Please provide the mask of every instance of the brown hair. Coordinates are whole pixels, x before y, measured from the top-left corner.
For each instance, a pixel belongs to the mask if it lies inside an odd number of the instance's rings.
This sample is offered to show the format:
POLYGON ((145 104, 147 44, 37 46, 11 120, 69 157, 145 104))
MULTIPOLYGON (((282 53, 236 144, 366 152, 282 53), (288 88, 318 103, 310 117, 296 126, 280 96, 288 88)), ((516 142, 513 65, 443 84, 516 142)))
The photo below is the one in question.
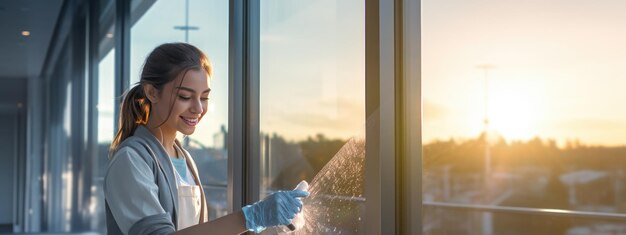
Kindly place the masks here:
POLYGON ((112 157, 112 153, 117 150, 119 144, 129 137, 133 135, 136 128, 140 125, 144 125, 148 123, 151 105, 144 92, 143 85, 148 84, 154 86, 157 90, 161 91, 164 85, 175 80, 181 73, 183 78, 186 72, 193 69, 206 71, 209 77, 212 77, 212 67, 207 57, 201 50, 194 46, 186 43, 166 43, 155 48, 147 57, 142 70, 140 80, 136 85, 126 92, 120 106, 119 127, 114 139, 111 144, 109 157, 112 157))

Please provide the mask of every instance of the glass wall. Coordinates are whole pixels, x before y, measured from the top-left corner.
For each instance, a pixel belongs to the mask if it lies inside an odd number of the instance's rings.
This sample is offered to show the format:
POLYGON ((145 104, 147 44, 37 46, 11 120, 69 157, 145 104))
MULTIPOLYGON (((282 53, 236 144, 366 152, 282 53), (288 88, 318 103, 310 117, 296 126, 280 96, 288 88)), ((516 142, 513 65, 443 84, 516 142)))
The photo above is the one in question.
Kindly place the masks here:
MULTIPOLYGON (((226 213, 227 203, 226 188, 228 172, 232 179, 245 177, 243 181, 233 180, 233 191, 233 205, 241 197, 246 199, 262 197, 277 190, 291 189, 303 179, 309 182, 312 196, 305 200, 307 220, 306 234, 333 233, 355 234, 364 233, 365 209, 364 184, 365 64, 365 1, 350 0, 233 2, 229 1, 173 0, 100 0, 96 1, 66 1, 49 49, 42 77, 42 115, 42 132, 41 151, 41 175, 37 175, 41 181, 42 200, 33 200, 41 204, 41 212, 35 211, 33 217, 41 218, 41 228, 25 232, 105 232, 104 202, 102 184, 108 161, 108 149, 115 132, 115 120, 121 94, 117 88, 135 85, 147 54, 161 43, 185 41, 198 46, 209 55, 215 68, 209 112, 193 136, 180 138, 198 163, 213 219, 226 213), (231 107, 232 119, 256 124, 260 116, 260 132, 251 136, 237 132, 233 142, 243 141, 242 155, 235 155, 231 168, 227 167, 228 97, 233 104, 245 99, 243 107, 231 107), (228 72, 233 72, 235 91, 241 86, 254 91, 260 87, 260 97, 243 94, 227 94, 228 72), (236 42, 243 38, 244 43, 230 49, 235 56, 244 55, 241 66, 228 67, 229 36, 234 36, 236 42), (260 174, 253 173, 262 182, 260 193, 255 185, 248 188, 251 179, 242 169, 256 172, 260 160, 260 174), (130 3, 130 9, 117 9, 115 3, 130 3), (131 22, 130 45, 126 45, 128 28, 125 22, 131 22), (260 46, 245 44, 255 40, 260 32, 260 46), (260 157, 251 162, 248 156, 260 151, 260 157), (130 68, 130 84, 126 84, 126 68, 130 68), (262 137, 259 142, 248 143, 257 134, 262 137), (238 24, 229 32, 229 20, 238 24), (232 167, 243 160, 245 168, 232 167), (236 12, 236 18, 229 19, 228 12, 236 12), (260 47, 260 61, 253 58, 260 47), (260 114, 254 111, 259 100, 260 114), (262 148, 251 150, 247 148, 258 145, 262 148), (115 15, 129 10, 131 14, 115 15), (98 18, 86 20, 96 14, 98 18)), ((395 96, 393 92, 386 92, 379 101, 395 96)), ((373 79, 378 82, 393 80, 386 77, 373 79)), ((243 123, 232 124, 234 132, 243 123)), ((380 214, 375 210, 368 209, 369 215, 380 214)), ((397 203, 393 200, 381 206, 397 203)))
POLYGON ((617 234, 626 233, 623 221, 607 219, 626 215, 626 173, 626 109, 621 108, 626 100, 624 91, 626 68, 623 24, 626 18, 622 13, 626 3, 619 1, 581 2, 563 1, 491 1, 475 2, 456 0, 435 1, 423 0, 422 4, 423 110, 423 162, 424 234, 617 234), (550 214, 544 209, 559 209, 561 213, 550 214))
MULTIPOLYGON (((32 155, 41 159, 41 173, 36 172, 42 193, 40 211, 28 211, 40 226, 28 232, 45 233, 106 232, 105 207, 102 185, 108 162, 108 150, 116 130, 116 113, 122 95, 118 88, 136 85, 145 58, 154 47, 166 42, 188 42, 201 48, 212 60, 215 74, 211 79, 211 99, 205 119, 191 136, 180 136, 180 140, 191 153, 198 166, 210 209, 210 219, 227 214, 227 192, 228 172, 232 180, 233 204, 238 205, 238 199, 262 198, 275 191, 292 189, 302 180, 309 181, 311 196, 303 201, 307 227, 298 233, 313 234, 363 234, 366 215, 364 189, 365 133, 365 2, 361 0, 281 1, 242 2, 189 0, 125 0, 119 1, 99 0, 95 1, 66 1, 46 57, 41 79, 41 111, 42 129, 41 151, 44 156, 32 155), (241 155, 235 155, 229 169, 227 162, 228 118, 246 123, 260 123, 260 133, 238 132, 232 139, 236 146, 242 143, 241 155), (240 84, 247 90, 260 91, 259 97, 248 94, 228 94, 229 72, 233 72, 232 89, 238 91, 240 84), (227 64, 229 51, 238 58, 244 63, 231 67, 227 64), (243 107, 232 107, 229 118, 229 97, 232 105, 244 99, 243 107), (242 38, 244 42, 230 49, 229 36, 239 43, 242 38), (251 177, 241 169, 255 173, 259 169, 256 160, 260 160, 260 172, 251 177), (130 9, 118 8, 115 3, 130 3, 130 9), (259 191, 249 183, 258 179, 261 183, 259 191), (130 46, 126 39, 127 21, 130 26, 130 46), (130 68, 130 84, 126 84, 126 68, 130 68), (260 47, 244 43, 256 42, 257 35, 260 40, 260 47), (249 157, 256 152, 262 153, 252 161, 249 157), (229 20, 238 24, 229 31, 229 20), (247 142, 260 135, 260 142, 247 142), (235 12, 235 17, 229 19, 229 12, 235 12), (257 101, 261 112, 255 112, 257 101), (260 48, 259 61, 255 56, 260 48)), ((245 124, 232 122, 233 132, 245 124)), ((386 98, 393 97, 393 91, 380 96, 386 98)), ((368 208, 369 215, 380 213, 368 208)), ((275 233, 279 231, 270 229, 266 233, 275 233)))
MULTIPOLYGON (((311 196, 304 201, 304 212, 307 222, 306 233, 312 234, 329 233, 355 234, 362 233, 362 219, 364 211, 363 180, 365 109, 364 41, 364 1, 336 1, 262 1, 260 5, 260 76, 261 198, 277 190, 291 190, 303 179, 310 183, 311 196)), ((267 230, 271 234, 279 231, 267 230)))
POLYGON ((210 81, 211 93, 207 112, 197 127, 195 133, 190 136, 180 136, 179 139, 190 153, 196 162, 208 202, 210 220, 225 215, 227 211, 226 187, 227 183, 227 158, 228 94, 228 9, 229 5, 228 1, 213 1, 191 0, 182 1, 174 0, 157 1, 150 5, 145 3, 152 1, 136 0, 131 5, 134 9, 131 15, 134 23, 131 29, 131 55, 130 68, 131 88, 139 81, 142 66, 149 53, 160 44, 172 42, 187 42, 196 46, 206 53, 214 67, 214 74, 210 81))

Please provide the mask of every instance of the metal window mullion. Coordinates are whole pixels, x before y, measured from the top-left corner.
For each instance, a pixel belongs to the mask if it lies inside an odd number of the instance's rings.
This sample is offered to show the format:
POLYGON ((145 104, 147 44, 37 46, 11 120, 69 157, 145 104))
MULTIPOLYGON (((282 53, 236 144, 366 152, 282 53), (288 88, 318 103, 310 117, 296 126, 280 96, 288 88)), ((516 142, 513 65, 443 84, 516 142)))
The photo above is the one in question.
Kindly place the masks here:
POLYGON ((246 175, 244 185, 246 186, 245 195, 245 204, 250 204, 259 200, 260 196, 260 124, 260 70, 259 66, 260 62, 260 1, 247 1, 246 22, 247 20, 246 35, 246 61, 246 98, 247 104, 245 105, 247 110, 245 123, 247 124, 246 133, 247 139, 245 160, 246 168, 244 175, 246 175))
POLYGON ((15 233, 20 232, 19 215, 19 206, 21 202, 21 194, 19 190, 21 182, 20 177, 20 172, 21 166, 20 162, 19 149, 20 142, 19 133, 19 110, 16 108, 8 112, 13 119, 12 128, 12 132, 14 141, 13 143, 12 160, 13 166, 12 189, 12 202, 13 206, 12 211, 12 217, 13 223, 11 224, 13 229, 11 232, 15 233))
POLYGON ((379 154, 381 193, 380 201, 381 207, 381 234, 397 234, 396 225, 398 219, 397 214, 397 200, 398 192, 396 176, 396 167, 399 163, 397 158, 399 153, 396 148, 397 144, 397 135, 396 120, 398 112, 396 104, 396 75, 397 62, 396 47, 395 9, 396 1, 389 1, 381 0, 379 3, 379 68, 379 83, 380 105, 379 154))
POLYGON ((379 146, 378 142, 380 125, 379 122, 379 109, 380 105, 379 96, 379 41, 378 0, 366 0, 365 5, 365 89, 366 133, 365 181, 364 194, 366 199, 365 203, 366 213, 364 221, 365 231, 369 231, 372 234, 381 234, 381 212, 380 197, 381 187, 379 165, 380 160, 378 152, 379 146))
POLYGON ((419 0, 397 0, 393 1, 369 0, 366 4, 366 113, 367 117, 366 176, 366 229, 376 234, 421 234, 421 124, 420 77, 419 0))
POLYGON ((72 172, 71 177, 73 178, 72 183, 72 213, 70 221, 72 230, 83 229, 84 223, 81 211, 88 199, 83 193, 87 190, 84 183, 90 181, 82 179, 85 175, 85 162, 84 154, 85 144, 84 140, 85 114, 85 104, 86 100, 82 98, 89 94, 84 89, 87 80, 85 71, 86 69, 86 47, 87 25, 85 20, 88 15, 84 12, 85 6, 82 5, 77 8, 78 13, 74 17, 72 29, 72 73, 72 100, 71 135, 70 139, 72 148, 69 151, 71 152, 72 172))
POLYGON ((400 27, 395 28, 400 30, 400 48, 396 48, 401 52, 400 72, 401 76, 401 105, 402 110, 401 117, 401 137, 402 146, 401 150, 402 173, 400 186, 402 195, 399 205, 401 221, 399 229, 401 234, 422 234, 422 151, 421 128, 421 38, 420 0, 402 0, 402 4, 396 11, 402 14, 400 18, 401 22, 400 27))
MULTIPOLYGON (((89 165, 85 165, 88 174, 84 176, 89 179, 91 186, 98 184, 94 182, 94 170, 98 169, 97 165, 99 157, 104 157, 102 156, 98 156, 98 142, 97 138, 98 134, 98 94, 99 96, 98 86, 100 79, 98 75, 99 71, 99 64, 100 58, 99 54, 100 36, 100 3, 91 1, 88 4, 88 49, 87 57, 88 65, 88 78, 89 85, 88 96, 88 126, 87 147, 86 152, 90 159, 89 165)), ((91 196, 95 196, 89 187, 88 191, 91 196)), ((92 217, 96 215, 88 215, 92 217)))
POLYGON ((366 139, 365 178, 366 214, 365 225, 366 231, 376 234, 396 234, 396 224, 396 146, 395 121, 396 117, 395 96, 395 66, 394 7, 395 1, 367 0, 365 5, 366 31, 365 35, 366 51, 366 139))
POLYGON ((27 80, 27 97, 25 114, 26 120, 25 131, 26 129, 25 144, 25 149, 26 167, 25 172, 26 176, 25 180, 26 184, 25 195, 25 210, 24 223, 23 232, 35 232, 39 231, 40 222, 39 218, 41 214, 41 203, 43 194, 41 192, 41 180, 39 180, 42 175, 41 166, 41 133, 41 120, 43 120, 43 115, 44 111, 41 107, 42 100, 41 97, 40 84, 41 78, 35 78, 27 80))
MULTIPOLYGON (((130 83, 130 8, 130 0, 116 0, 115 29, 114 39, 115 41, 115 80, 116 78, 115 95, 116 99, 114 111, 114 117, 118 117, 119 115, 119 109, 123 92, 129 89, 130 83)), ((114 130, 117 130, 119 123, 119 119, 115 118, 114 119, 114 130)))
POLYGON ((260 170, 259 149, 259 15, 259 3, 255 1, 236 0, 230 2, 229 9, 229 107, 228 164, 229 168, 228 177, 228 201, 230 211, 234 211, 257 200, 259 196, 259 174, 260 170))
POLYGON ((229 78, 228 87, 229 91, 228 108, 229 112, 228 119, 228 178, 227 191, 228 209, 231 213, 242 207, 243 203, 243 179, 242 175, 243 169, 243 153, 244 149, 243 134, 244 127, 243 116, 244 111, 243 107, 244 87, 243 88, 244 81, 243 77, 244 45, 243 41, 244 35, 244 5, 242 0, 237 0, 229 2, 229 70, 228 74, 229 78))
POLYGON ((99 73, 99 64, 100 58, 99 54, 100 34, 100 24, 99 20, 100 16, 100 8, 98 2, 89 2, 88 48, 88 66, 89 86, 88 125, 88 144, 89 148, 88 151, 92 157, 94 162, 97 162, 97 152, 98 120, 98 99, 99 93, 98 86, 100 79, 98 75, 99 73))

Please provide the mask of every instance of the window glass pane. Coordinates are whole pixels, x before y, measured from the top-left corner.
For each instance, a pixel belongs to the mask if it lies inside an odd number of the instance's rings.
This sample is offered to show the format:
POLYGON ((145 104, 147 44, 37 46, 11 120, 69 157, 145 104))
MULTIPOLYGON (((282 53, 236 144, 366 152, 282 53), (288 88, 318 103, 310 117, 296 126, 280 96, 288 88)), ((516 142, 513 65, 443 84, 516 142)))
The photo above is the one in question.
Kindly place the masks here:
POLYGON ((157 1, 147 7, 144 0, 132 1, 133 13, 131 18, 137 19, 131 29, 131 87, 135 85, 139 80, 142 65, 150 52, 160 44, 172 42, 187 42, 199 48, 207 54, 213 66, 214 72, 211 82, 211 93, 207 112, 197 127, 194 134, 186 138, 179 138, 196 162, 209 206, 209 215, 211 219, 225 215, 227 211, 226 187, 227 183, 227 147, 226 143, 228 108, 228 1, 213 1, 191 0, 185 1, 171 0, 157 1), (186 13, 186 3, 190 4, 186 13), (187 25, 188 31, 183 30, 187 25))
MULTIPOLYGON (((115 133, 114 126, 114 110, 116 101, 114 91, 115 84, 114 73, 114 64, 115 50, 113 49, 98 63, 98 86, 97 109, 98 128, 97 145, 97 157, 94 161, 94 180, 93 189, 95 192, 94 196, 91 200, 91 209, 94 210, 95 219, 91 221, 90 227, 99 231, 104 231, 106 226, 104 200, 104 193, 102 188, 104 177, 108 163, 108 154, 109 148, 115 133)), ((113 40, 111 39, 103 39, 106 40, 113 40)))
MULTIPOLYGON (((277 190, 291 190, 303 179, 310 183, 311 196, 305 200, 306 232, 310 234, 333 233, 362 233, 362 221, 364 210, 363 183, 365 103, 364 50, 364 1, 261 1, 260 41, 260 118, 261 140, 261 198, 277 190)), ((265 233, 277 233, 275 229, 270 229, 265 233)))
POLYGON ((104 151, 98 153, 103 156, 108 156, 108 147, 112 141, 116 130, 114 130, 114 110, 116 101, 114 91, 116 82, 114 78, 114 64, 115 50, 111 49, 98 64, 98 102, 97 106, 98 118, 98 134, 97 138, 98 142, 104 144, 104 151))
POLYGON ((90 58, 98 60, 98 70, 97 78, 91 80, 97 81, 96 113, 97 117, 97 143, 96 150, 97 154, 93 162, 93 181, 91 189, 91 195, 89 206, 89 211, 93 217, 88 226, 93 230, 103 234, 106 233, 106 224, 103 185, 104 177, 108 163, 108 151, 116 130, 114 129, 115 119, 116 96, 115 91, 116 82, 115 75, 114 21, 115 17, 115 1, 99 1, 100 5, 99 36, 99 47, 97 58, 90 58))
POLYGON ((626 212, 625 183, 626 145, 626 109, 621 108, 626 100, 625 86, 626 62, 623 56, 626 52, 626 33, 622 30, 626 17, 623 13, 626 1, 575 2, 562 0, 554 1, 485 1, 481 3, 457 0, 426 0, 422 2, 423 157, 424 229, 425 234, 608 234, 626 232, 623 223, 590 216, 574 219, 577 212, 601 212, 622 215, 626 212), (568 209, 569 216, 556 218, 538 210, 529 215, 515 209, 568 209), (468 205, 475 207, 514 208, 506 213, 457 210, 468 205))

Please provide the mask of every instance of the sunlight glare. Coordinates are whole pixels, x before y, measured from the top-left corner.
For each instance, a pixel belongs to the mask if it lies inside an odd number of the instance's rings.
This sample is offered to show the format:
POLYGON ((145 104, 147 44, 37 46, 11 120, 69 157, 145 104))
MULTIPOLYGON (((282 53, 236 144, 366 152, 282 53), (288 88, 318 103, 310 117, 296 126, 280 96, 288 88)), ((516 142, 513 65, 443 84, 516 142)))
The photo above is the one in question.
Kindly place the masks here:
POLYGON ((533 107, 531 107, 531 103, 526 100, 528 96, 507 94, 509 95, 502 95, 497 99, 492 99, 490 103, 490 112, 489 110, 490 126, 491 130, 503 136, 507 140, 524 140, 532 138, 535 134, 534 119, 533 107))

